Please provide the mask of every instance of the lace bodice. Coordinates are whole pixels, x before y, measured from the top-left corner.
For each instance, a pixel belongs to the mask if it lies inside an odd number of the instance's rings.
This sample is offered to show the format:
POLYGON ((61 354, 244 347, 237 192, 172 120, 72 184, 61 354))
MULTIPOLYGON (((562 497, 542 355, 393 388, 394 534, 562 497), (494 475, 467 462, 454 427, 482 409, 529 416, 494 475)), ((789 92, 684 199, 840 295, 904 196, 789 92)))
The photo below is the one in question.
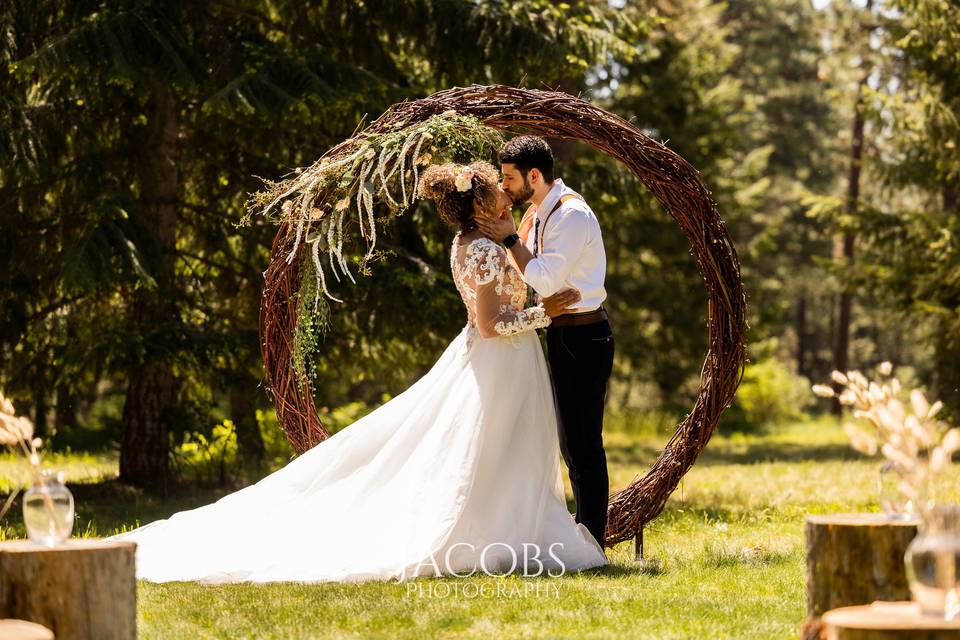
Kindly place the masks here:
POLYGON ((507 336, 548 326, 550 319, 541 303, 524 309, 526 286, 521 276, 508 260, 507 253, 503 247, 489 238, 481 236, 464 245, 459 244, 460 233, 454 238, 451 254, 451 265, 454 281, 466 307, 468 316, 467 327, 474 327, 483 337, 507 336))

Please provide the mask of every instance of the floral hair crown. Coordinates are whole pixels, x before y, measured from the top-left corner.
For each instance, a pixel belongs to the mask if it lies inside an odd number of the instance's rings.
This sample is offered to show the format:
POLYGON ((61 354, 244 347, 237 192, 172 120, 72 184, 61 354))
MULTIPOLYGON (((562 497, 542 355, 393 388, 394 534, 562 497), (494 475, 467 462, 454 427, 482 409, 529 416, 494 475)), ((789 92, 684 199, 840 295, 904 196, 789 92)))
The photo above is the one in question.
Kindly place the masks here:
POLYGON ((469 191, 472 187, 472 180, 475 174, 475 173, 471 168, 464 166, 457 172, 454 183, 457 191, 462 192, 469 191))

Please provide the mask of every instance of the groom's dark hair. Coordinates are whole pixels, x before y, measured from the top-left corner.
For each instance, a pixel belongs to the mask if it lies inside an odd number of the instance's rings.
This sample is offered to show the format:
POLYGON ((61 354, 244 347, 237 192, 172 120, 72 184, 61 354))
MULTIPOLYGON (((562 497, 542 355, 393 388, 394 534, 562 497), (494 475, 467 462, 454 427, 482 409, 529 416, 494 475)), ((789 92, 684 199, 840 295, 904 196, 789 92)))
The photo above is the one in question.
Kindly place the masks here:
POLYGON ((550 147, 542 137, 528 135, 524 135, 513 138, 504 145, 499 152, 499 160, 501 164, 506 163, 514 164, 525 178, 530 169, 537 168, 547 183, 554 181, 554 158, 550 147))

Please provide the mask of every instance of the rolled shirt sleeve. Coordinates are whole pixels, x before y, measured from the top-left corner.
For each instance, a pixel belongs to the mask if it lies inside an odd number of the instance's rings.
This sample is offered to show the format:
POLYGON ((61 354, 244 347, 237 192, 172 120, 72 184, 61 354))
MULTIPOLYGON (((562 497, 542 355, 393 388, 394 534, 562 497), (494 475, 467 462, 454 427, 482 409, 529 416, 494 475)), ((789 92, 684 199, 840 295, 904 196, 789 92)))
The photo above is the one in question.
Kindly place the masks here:
POLYGON ((543 297, 548 297, 562 289, 588 240, 590 218, 588 213, 582 210, 571 202, 555 212, 549 219, 544 230, 543 243, 544 251, 528 262, 523 273, 523 280, 543 297))

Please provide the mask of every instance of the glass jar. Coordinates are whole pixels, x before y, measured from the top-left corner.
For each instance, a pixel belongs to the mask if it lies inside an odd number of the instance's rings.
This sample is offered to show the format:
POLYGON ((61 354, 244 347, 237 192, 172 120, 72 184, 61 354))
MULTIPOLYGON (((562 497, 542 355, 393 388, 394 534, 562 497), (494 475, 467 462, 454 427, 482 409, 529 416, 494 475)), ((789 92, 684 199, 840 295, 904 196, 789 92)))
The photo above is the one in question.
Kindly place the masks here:
POLYGON ((880 467, 877 482, 880 507, 888 518, 896 520, 910 520, 919 518, 920 514, 915 501, 904 495, 899 486, 902 476, 899 467, 890 460, 886 460, 880 467))
POLYGON ((34 543, 51 547, 62 543, 70 537, 73 527, 75 509, 73 495, 65 485, 63 472, 45 468, 37 474, 34 485, 25 492, 23 499, 23 518, 29 539, 34 543))
POLYGON ((946 504, 936 504, 925 510, 918 533, 908 547, 905 556, 906 572, 913 599, 920 607, 924 614, 950 620, 957 618, 960 613, 960 583, 958 579, 960 563, 960 505, 946 504))

